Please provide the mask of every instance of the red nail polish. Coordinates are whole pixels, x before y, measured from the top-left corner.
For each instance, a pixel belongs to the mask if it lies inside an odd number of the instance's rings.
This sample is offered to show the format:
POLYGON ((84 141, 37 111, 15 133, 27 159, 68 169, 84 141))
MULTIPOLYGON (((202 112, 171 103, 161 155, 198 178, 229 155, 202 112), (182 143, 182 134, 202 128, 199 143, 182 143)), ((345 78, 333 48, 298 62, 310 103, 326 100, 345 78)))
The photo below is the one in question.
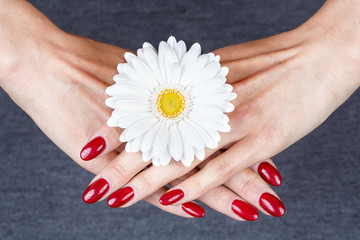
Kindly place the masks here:
POLYGON ((81 159, 88 161, 93 159, 102 153, 104 149, 105 149, 106 145, 104 138, 100 137, 97 137, 93 139, 88 143, 87 143, 81 151, 80 154, 81 159))
POLYGON ((253 221, 257 220, 259 216, 258 212, 255 207, 243 201, 239 200, 235 200, 232 202, 232 206, 231 206, 234 213, 245 220, 249 221, 253 221))
POLYGON ((120 189, 110 195, 107 201, 108 206, 114 208, 120 207, 130 201, 134 196, 134 192, 132 188, 130 187, 127 187, 120 189))
POLYGON ((259 165, 258 170, 258 172, 262 178, 270 184, 274 186, 280 186, 282 182, 282 178, 280 174, 274 166, 267 162, 263 162, 259 165))
POLYGON ((199 205, 195 203, 191 202, 187 202, 183 204, 182 203, 182 208, 185 212, 194 217, 200 218, 204 216, 205 214, 205 210, 199 205))
POLYGON ((91 184, 84 192, 82 197, 84 202, 90 204, 97 202, 101 197, 105 195, 109 188, 109 184, 108 183, 105 179, 101 178, 91 184))
POLYGON ((176 189, 168 192, 161 196, 160 200, 158 201, 163 205, 169 205, 174 203, 180 200, 184 197, 184 192, 182 190, 178 189, 176 189))
POLYGON ((278 217, 280 217, 284 215, 285 213, 285 207, 283 203, 276 197, 273 195, 269 193, 263 193, 260 197, 259 202, 261 206, 265 210, 270 214, 273 216, 278 217))

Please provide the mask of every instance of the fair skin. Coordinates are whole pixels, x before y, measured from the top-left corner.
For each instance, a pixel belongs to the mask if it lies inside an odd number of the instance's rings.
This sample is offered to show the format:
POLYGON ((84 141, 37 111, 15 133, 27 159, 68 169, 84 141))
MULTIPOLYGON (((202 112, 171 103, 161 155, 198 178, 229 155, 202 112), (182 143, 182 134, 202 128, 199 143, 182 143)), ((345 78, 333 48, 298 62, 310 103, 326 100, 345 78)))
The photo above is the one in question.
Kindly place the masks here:
MULTIPOLYGON (((246 177, 246 168, 259 161, 270 158, 294 143, 316 128, 360 86, 360 39, 359 22, 360 5, 359 1, 346 1, 328 0, 318 13, 297 29, 268 38, 248 43, 225 47, 214 52, 221 56, 222 64, 230 68, 228 79, 238 96, 233 102, 235 109, 230 115, 231 134, 223 134, 218 149, 229 149, 206 164, 201 166, 201 170, 179 183, 167 192, 180 189, 185 196, 173 204, 175 206, 201 197, 215 187, 225 185, 239 194, 253 189, 237 189, 238 175, 250 182, 258 180, 246 177)), ((97 175, 94 179, 104 178, 110 181, 110 193, 124 186, 131 186, 135 193, 134 198, 124 206, 129 206, 149 195, 165 184, 182 176, 202 163, 196 160, 189 169, 174 163, 162 168, 150 167, 139 174, 126 184, 121 179, 125 176, 137 172, 144 166, 139 153, 136 161, 131 157, 131 161, 137 165, 129 164, 129 153, 122 153, 97 175), (121 174, 114 174, 113 168, 121 169, 121 174)), ((118 134, 114 137, 105 135, 105 124, 93 136, 104 135, 112 147, 117 147, 118 134)), ((262 211, 257 201, 259 195, 252 195, 255 199, 245 199, 262 211)), ((215 151, 207 150, 206 157, 211 156, 215 151)))
MULTIPOLYGON (((147 165, 140 160, 138 153, 126 153, 118 143, 119 129, 109 128, 103 128, 102 135, 108 139, 117 139, 114 143, 108 142, 107 152, 93 161, 84 162, 79 156, 79 151, 92 135, 110 116, 111 110, 104 104, 106 97, 105 88, 113 83, 111 78, 116 72, 116 65, 120 62, 124 62, 124 49, 66 33, 60 30, 38 11, 26 1, 18 0, 0 0, 0 52, 3 57, 0 60, 0 85, 9 95, 35 122, 44 133, 61 149, 83 168, 95 174, 99 174, 106 169, 110 173, 109 180, 119 178, 118 168, 113 166, 120 159, 131 159, 134 169, 121 179, 122 186, 132 179, 134 175, 140 171, 147 165)), ((231 210, 231 202, 237 199, 241 199, 251 203, 267 214, 259 205, 257 198, 264 192, 277 195, 256 172, 259 162, 237 174, 234 178, 238 180, 234 187, 225 188, 219 185, 198 199, 218 211, 240 221, 244 220, 231 210), (247 189, 252 190, 242 193, 240 189, 247 189)), ((184 212, 180 206, 164 206, 159 203, 159 197, 169 189, 164 187, 165 183, 149 194, 138 195, 128 206, 142 199, 168 212, 185 217, 192 217, 184 212)), ((185 176, 171 180, 171 186, 177 184, 199 171, 195 168, 185 176)), ((116 185, 111 182, 111 191, 116 190, 116 185)), ((272 164, 271 160, 266 161, 272 164)))
MULTIPOLYGON (((88 40, 71 36, 63 41, 50 44, 52 51, 46 51, 40 56, 55 60, 46 72, 36 66, 25 66, 30 62, 25 58, 21 58, 26 64, 19 63, 17 58, 1 60, 4 68, 10 70, 4 76, 0 76, 2 86, 19 106, 23 108, 55 143, 83 167, 98 174, 94 179, 105 178, 110 184, 109 194, 124 186, 131 186, 135 191, 135 197, 124 206, 129 206, 144 198, 163 209, 170 210, 158 204, 159 196, 167 190, 163 186, 172 181, 175 185, 172 189, 180 189, 185 193, 183 198, 173 205, 173 209, 185 202, 197 199, 205 201, 209 199, 221 203, 215 209, 241 221, 229 209, 229 205, 235 197, 241 197, 262 211, 257 199, 262 192, 272 192, 259 176, 248 168, 256 169, 255 163, 270 158, 295 142, 317 127, 359 87, 360 81, 358 34, 354 29, 358 28, 357 16, 360 11, 357 1, 327 1, 321 10, 305 24, 295 30, 268 38, 249 43, 227 47, 214 52, 221 55, 222 63, 230 68, 229 79, 239 97, 234 101, 235 111, 229 115, 232 134, 223 134, 218 149, 229 149, 205 165, 196 160, 189 169, 174 163, 162 168, 149 167, 136 176, 145 166, 139 154, 122 152, 118 157, 114 151, 118 146, 117 141, 120 131, 99 126, 105 122, 110 111, 102 106, 105 97, 101 92, 107 84, 94 80, 105 77, 109 80, 114 73, 115 63, 123 61, 121 51, 113 49, 108 45, 98 45, 88 40), (80 145, 98 134, 103 136, 108 142, 107 154, 93 161, 83 162, 77 157, 80 145), (21 81, 23 75, 35 79, 56 79, 66 74, 68 78, 56 81, 50 86, 44 82, 28 85, 32 91, 40 94, 26 97, 18 93, 28 84, 21 81), (78 125, 61 122, 59 118, 71 120, 76 116, 84 116, 90 113, 98 116, 91 116, 92 121, 82 120, 78 125), (91 106, 82 101, 90 97, 84 86, 91 86, 90 95, 98 93, 99 98, 92 99, 91 106), (109 64, 93 58, 97 52, 99 56, 108 53, 110 59, 114 61, 109 64), (75 71, 53 73, 47 76, 54 66, 75 71), (87 64, 95 62, 91 69, 84 70, 79 65, 84 58, 87 64), (110 70, 100 78, 96 66, 110 70), (64 87, 72 91, 71 99, 59 90, 64 87), (80 101, 81 109, 67 109, 74 106, 69 103, 80 101), (175 180, 191 171, 193 175, 182 181, 175 180), (90 81, 86 84, 78 79, 85 76, 90 77, 90 81), (56 109, 60 114, 56 117, 51 109, 56 109), (78 54, 72 55, 77 49, 85 49, 78 54), (54 92, 59 94, 57 102, 54 97, 54 92), (223 184, 234 192, 220 186, 223 184), (80 92, 80 97, 76 97, 76 91, 80 92), (195 170, 198 165, 202 170, 195 170), (90 136, 89 131, 96 133, 90 136), (50 103, 46 99, 54 99, 50 103), (68 46, 73 46, 70 52, 68 46), (70 45, 66 41, 73 41, 70 45)), ((206 154, 209 158, 215 152, 209 149, 206 154)), ((0 50, 5 52, 12 50, 11 46, 0 50)), ((41 39, 42 47, 47 46, 41 39)))

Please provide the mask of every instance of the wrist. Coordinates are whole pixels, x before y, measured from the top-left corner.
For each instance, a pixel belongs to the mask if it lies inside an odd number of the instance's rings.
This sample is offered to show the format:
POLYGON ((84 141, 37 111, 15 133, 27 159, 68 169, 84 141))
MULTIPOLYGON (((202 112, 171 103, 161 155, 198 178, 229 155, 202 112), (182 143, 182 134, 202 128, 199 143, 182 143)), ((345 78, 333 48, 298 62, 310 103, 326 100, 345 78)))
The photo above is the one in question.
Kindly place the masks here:
MULTIPOLYGON (((315 45, 319 51, 323 51, 327 58, 331 58, 335 62, 341 67, 346 70, 348 76, 351 75, 349 83, 354 90, 360 87, 360 34, 360 21, 358 17, 360 14, 360 1, 348 0, 344 1, 340 0, 328 0, 318 12, 305 23, 296 30, 303 34, 306 42, 311 45, 315 45)), ((339 80, 342 80, 340 76, 339 80)))
POLYGON ((27 75, 21 75, 26 73, 29 69, 34 70, 34 66, 39 63, 41 55, 43 54, 43 49, 46 49, 50 45, 56 43, 56 41, 63 32, 59 29, 48 19, 29 3, 27 1, 19 0, 0 0, 0 52, 1 56, 0 63, 0 87, 4 88, 8 93, 14 91, 18 86, 22 80, 28 81, 27 75))

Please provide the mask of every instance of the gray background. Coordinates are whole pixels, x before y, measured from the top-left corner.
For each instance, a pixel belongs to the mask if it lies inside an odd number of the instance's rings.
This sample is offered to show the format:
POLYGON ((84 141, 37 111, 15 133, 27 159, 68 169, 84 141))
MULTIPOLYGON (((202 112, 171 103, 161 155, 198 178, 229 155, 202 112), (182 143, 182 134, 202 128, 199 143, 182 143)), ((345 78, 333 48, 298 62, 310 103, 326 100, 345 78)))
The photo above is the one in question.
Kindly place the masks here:
MULTIPOLYGON (((277 189, 288 210, 283 218, 275 218, 262 215, 256 223, 237 222, 207 208, 206 218, 190 220, 170 215, 155 208, 146 203, 140 203, 128 209, 111 209, 104 204, 87 205, 82 202, 81 194, 93 176, 79 167, 56 147, 10 99, 0 88, 0 239, 269 239, 360 239, 359 193, 360 139, 360 95, 359 90, 320 127, 312 133, 274 158, 283 176, 283 185, 277 189)), ((201 42, 204 52, 227 45, 258 39, 295 28, 314 14, 324 1, 320 0, 273 0, 173 1, 150 0, 146 1, 122 1, 68 0, 64 1, 32 0, 35 5, 60 27, 67 31, 135 50, 146 40, 155 44, 172 34, 188 43, 201 42)))

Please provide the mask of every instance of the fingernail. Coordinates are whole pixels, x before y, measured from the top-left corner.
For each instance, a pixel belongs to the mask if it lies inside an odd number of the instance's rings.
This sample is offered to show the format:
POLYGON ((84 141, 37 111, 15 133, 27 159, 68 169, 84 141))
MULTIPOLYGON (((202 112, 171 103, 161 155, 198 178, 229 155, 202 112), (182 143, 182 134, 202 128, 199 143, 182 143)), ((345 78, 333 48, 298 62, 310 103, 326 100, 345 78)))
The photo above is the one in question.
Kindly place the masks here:
POLYGON ((108 206, 114 208, 120 207, 130 201, 134 196, 134 192, 132 188, 130 187, 127 187, 120 189, 110 195, 107 201, 108 206))
POLYGON ((200 218, 204 216, 205 214, 205 210, 199 205, 195 203, 191 202, 187 202, 183 204, 182 203, 182 208, 185 212, 194 217, 200 218))
POLYGON ((101 197, 105 195, 109 188, 109 184, 108 183, 105 179, 101 178, 91 184, 84 192, 82 197, 84 202, 88 204, 91 204, 97 202, 101 197))
POLYGON ((262 178, 270 184, 274 186, 280 186, 282 182, 282 178, 280 174, 276 168, 269 163, 267 162, 262 162, 258 167, 258 172, 262 178))
POLYGON ((281 217, 282 216, 285 214, 285 207, 283 203, 276 197, 273 195, 269 193, 263 193, 260 197, 259 202, 262 208, 267 211, 270 215, 277 217, 281 217))
POLYGON ((257 220, 259 216, 258 212, 255 207, 243 201, 239 200, 235 200, 232 202, 232 206, 231 206, 234 213, 245 220, 249 221, 253 221, 257 220))
POLYGON ((104 138, 101 137, 97 137, 93 139, 88 143, 87 143, 81 151, 80 154, 81 159, 88 161, 93 159, 102 153, 106 146, 106 144, 104 138))
POLYGON ((182 190, 178 189, 176 189, 168 192, 161 196, 161 199, 160 197, 159 202, 163 205, 169 205, 174 203, 178 201, 184 197, 184 192, 182 190))

